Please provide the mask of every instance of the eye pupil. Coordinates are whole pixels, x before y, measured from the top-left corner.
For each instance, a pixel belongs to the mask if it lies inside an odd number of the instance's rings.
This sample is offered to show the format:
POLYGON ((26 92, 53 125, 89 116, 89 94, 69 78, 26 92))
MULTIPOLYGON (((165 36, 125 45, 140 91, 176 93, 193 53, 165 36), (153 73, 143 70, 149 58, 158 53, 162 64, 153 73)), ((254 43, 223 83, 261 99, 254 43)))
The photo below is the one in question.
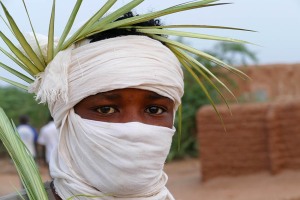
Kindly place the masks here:
POLYGON ((149 110, 149 112, 153 114, 158 113, 159 108, 157 107, 150 107, 149 110))
POLYGON ((99 113, 106 114, 110 114, 114 112, 114 109, 112 107, 108 106, 105 106, 101 107, 97 109, 99 113))

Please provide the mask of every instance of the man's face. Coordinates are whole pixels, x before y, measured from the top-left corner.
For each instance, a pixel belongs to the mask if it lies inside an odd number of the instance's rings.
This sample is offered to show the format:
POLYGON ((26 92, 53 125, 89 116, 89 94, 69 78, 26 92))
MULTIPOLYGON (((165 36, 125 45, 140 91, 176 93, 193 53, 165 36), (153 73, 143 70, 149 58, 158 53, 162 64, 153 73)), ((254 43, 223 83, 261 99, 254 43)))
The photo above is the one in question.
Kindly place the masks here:
POLYGON ((86 119, 107 122, 118 123, 135 122, 139 122, 147 124, 172 128, 173 124, 173 117, 174 103, 171 99, 162 96, 150 91, 138 89, 127 88, 123 89, 114 90, 97 94, 92 96, 87 97, 74 106, 75 113, 82 117, 86 119))

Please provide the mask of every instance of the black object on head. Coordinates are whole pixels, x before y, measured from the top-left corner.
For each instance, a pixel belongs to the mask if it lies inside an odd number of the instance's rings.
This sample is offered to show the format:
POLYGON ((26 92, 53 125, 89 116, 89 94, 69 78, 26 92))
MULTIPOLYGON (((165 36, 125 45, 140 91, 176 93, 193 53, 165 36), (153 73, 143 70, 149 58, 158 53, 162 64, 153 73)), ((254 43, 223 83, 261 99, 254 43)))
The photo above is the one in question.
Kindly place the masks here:
MULTIPOLYGON (((117 29, 111 29, 103 32, 97 33, 87 38, 92 40, 90 42, 90 43, 103 40, 106 39, 122 36, 133 35, 146 35, 146 34, 138 32, 133 28, 129 29, 121 29, 115 28, 117 29)), ((161 26, 160 20, 158 19, 152 19, 148 21, 135 24, 132 25, 136 26, 161 26)), ((116 20, 117 21, 136 16, 131 12, 128 12, 121 17, 116 20)), ((135 15, 137 16, 139 15, 135 15)))
POLYGON ((29 117, 26 115, 21 115, 19 118, 19 123, 22 124, 28 124, 29 122, 29 117))

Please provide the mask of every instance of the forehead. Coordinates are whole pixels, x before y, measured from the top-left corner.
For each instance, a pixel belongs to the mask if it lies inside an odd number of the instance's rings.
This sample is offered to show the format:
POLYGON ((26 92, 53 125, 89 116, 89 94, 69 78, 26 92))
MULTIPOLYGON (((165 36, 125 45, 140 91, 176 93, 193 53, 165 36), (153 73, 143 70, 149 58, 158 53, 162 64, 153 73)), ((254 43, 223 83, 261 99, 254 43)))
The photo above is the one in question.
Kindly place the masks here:
POLYGON ((163 101, 170 104, 174 104, 173 100, 167 97, 165 97, 154 92, 147 90, 138 89, 130 88, 124 88, 126 89, 121 89, 113 90, 96 94, 88 97, 83 100, 84 101, 91 101, 95 100, 100 101, 98 100, 118 101, 124 100, 139 101, 143 100, 148 101, 163 101))
POLYGON ((170 99, 168 98, 151 91, 147 90, 131 88, 123 88, 125 89, 121 89, 113 90, 97 94, 98 96, 107 97, 120 97, 128 95, 141 95, 147 98, 154 99, 170 99))
POLYGON ((94 104, 101 101, 104 102, 104 101, 109 102, 117 102, 130 103, 134 103, 136 104, 140 102, 142 103, 145 102, 154 102, 167 104, 171 106, 174 106, 174 101, 167 97, 165 97, 154 92, 147 90, 131 88, 123 88, 125 89, 120 89, 99 93, 98 94, 89 96, 80 101, 77 105, 81 105, 83 104, 87 105, 90 104, 94 104))

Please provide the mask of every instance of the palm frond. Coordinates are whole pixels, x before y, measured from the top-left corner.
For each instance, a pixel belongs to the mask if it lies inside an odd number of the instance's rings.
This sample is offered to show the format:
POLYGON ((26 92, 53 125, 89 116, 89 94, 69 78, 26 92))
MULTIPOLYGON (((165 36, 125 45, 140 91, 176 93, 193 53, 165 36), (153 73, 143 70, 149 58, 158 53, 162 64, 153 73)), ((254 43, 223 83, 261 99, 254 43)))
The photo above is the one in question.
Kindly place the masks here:
POLYGON ((197 49, 193 48, 189 46, 176 41, 171 40, 161 36, 151 34, 149 36, 160 41, 171 44, 175 46, 185 50, 199 56, 216 64, 223 67, 243 79, 248 79, 249 77, 243 72, 225 63, 217 58, 210 55, 197 49))
POLYGON ((190 56, 186 53, 177 48, 172 46, 173 45, 168 45, 169 47, 173 52, 175 54, 179 56, 179 60, 182 62, 188 63, 191 68, 195 70, 195 72, 198 72, 204 79, 210 83, 210 84, 217 92, 221 97, 226 105, 231 115, 231 110, 228 103, 226 99, 218 87, 212 81, 206 74, 206 73, 210 75, 215 80, 224 88, 236 99, 235 95, 232 92, 225 84, 221 81, 211 72, 200 63, 196 60, 190 56))
POLYGON ((2 2, 1 0, 0 3, 4 12, 9 23, 11 28, 20 44, 26 53, 27 55, 32 61, 35 65, 36 67, 39 71, 43 71, 45 67, 44 65, 28 43, 12 17, 11 16, 2 2))
POLYGON ((33 81, 33 80, 23 74, 18 71, 17 71, 1 62, 0 63, 0 67, 1 67, 7 71, 23 80, 28 83, 32 83, 33 81))
MULTIPOLYGON (((130 18, 121 20, 107 24, 101 31, 109 30, 110 29, 122 27, 131 25, 157 18, 171 14, 181 12, 198 8, 200 8, 212 6, 223 5, 227 3, 211 4, 209 3, 216 2, 212 0, 208 0, 206 1, 197 1, 197 2, 181 4, 176 6, 173 6, 163 10, 150 13, 132 17, 130 18)), ((95 28, 89 35, 99 32, 100 31, 95 28)))
POLYGON ((82 3, 82 0, 77 0, 76 4, 75 5, 69 18, 64 30, 60 38, 54 53, 54 57, 56 55, 61 48, 61 46, 64 42, 70 31, 74 22, 80 7, 82 3))
POLYGON ((14 34, 11 28, 8 23, 1 14, 0 17, 5 24, 6 26, 10 31, 13 35, 14 35, 14 34))
POLYGON ((101 8, 101 9, 97 12, 82 26, 62 45, 62 47, 59 46, 59 50, 64 49, 65 49, 71 45, 79 36, 82 32, 86 32, 86 30, 90 29, 90 27, 106 13, 116 2, 118 0, 108 0, 101 8))
POLYGON ((22 141, 18 133, 14 124, 10 121, 1 107, 0 108, 0 139, 4 145, 13 161, 24 185, 30 200, 49 200, 46 192, 40 175, 38 169, 32 156, 29 152, 25 145, 22 141))
POLYGON ((163 29, 146 29, 140 28, 142 29, 136 29, 137 32, 145 33, 146 34, 153 34, 170 35, 183 37, 192 38, 196 38, 201 39, 218 41, 231 42, 238 43, 249 44, 251 43, 246 41, 230 38, 222 37, 210 35, 195 33, 180 31, 171 30, 163 29))
MULTIPOLYGON (((194 69, 200 73, 205 79, 209 81, 210 79, 206 74, 210 75, 213 79, 219 83, 222 87, 226 89, 226 91, 230 93, 230 95, 236 99, 235 95, 232 92, 224 83, 209 70, 203 65, 194 58, 186 53, 186 52, 180 50, 171 46, 168 47, 171 49, 177 51, 181 54, 184 59, 190 62, 194 69)), ((219 91, 217 87, 214 88, 217 89, 218 93, 223 97, 222 93, 219 91)))
POLYGON ((115 20, 124 14, 130 11, 137 6, 143 2, 145 0, 134 0, 129 3, 123 6, 117 10, 97 22, 96 23, 97 19, 94 24, 90 23, 92 25, 88 27, 85 27, 85 30, 81 31, 75 40, 75 41, 70 40, 65 44, 63 48, 67 48, 70 44, 80 40, 88 36, 92 35, 91 33, 96 34, 94 33, 101 32, 104 26, 115 20), (94 30, 98 30, 99 31, 94 31, 94 30))
MULTIPOLYGON (((203 92, 204 92, 210 103, 213 107, 213 108, 217 114, 222 125, 226 133, 226 128, 222 117, 216 107, 215 103, 212 98, 204 84, 201 80, 193 70, 191 66, 189 66, 189 63, 182 59, 180 59, 181 64, 182 64, 187 71, 191 74, 201 88, 203 92)), ((175 55, 179 58, 181 58, 181 55, 175 53, 175 55)))
POLYGON ((10 84, 14 86, 27 91, 28 87, 24 85, 19 83, 6 78, 0 76, 0 80, 1 80, 10 84))
POLYGON ((161 29, 172 28, 170 29, 177 28, 189 28, 206 29, 222 29, 235 30, 242 31, 255 32, 257 31, 247 29, 239 28, 230 27, 224 26, 219 26, 205 25, 201 25, 185 24, 177 25, 173 24, 175 25, 170 25, 152 26, 127 26, 121 27, 119 28, 129 29, 133 28, 138 29, 153 29, 153 28, 157 29, 161 29))
MULTIPOLYGON (((38 49, 41 56, 42 54, 42 53, 39 43, 37 39, 36 34, 31 21, 28 10, 26 5, 25 0, 22 0, 25 11, 26 11, 27 17, 29 21, 31 28, 33 34, 38 47, 38 49)), ((46 65, 44 57, 42 55, 42 61, 44 65, 46 65)))
POLYGON ((29 70, 27 66, 22 63, 16 58, 4 49, 1 47, 0 46, 0 51, 8 57, 15 63, 28 73, 33 77, 35 75, 32 73, 33 72, 29 70))
POLYGON ((38 74, 40 71, 27 57, 27 56, 22 53, 0 30, 0 36, 5 43, 6 43, 9 48, 22 63, 27 66, 30 71, 34 74, 38 74))
MULTIPOLYGON (((121 16, 126 13, 130 11, 134 8, 136 7, 144 1, 145 0, 134 0, 129 3, 125 5, 113 12, 107 16, 100 20, 91 27, 91 30, 87 30, 89 31, 94 30, 96 29, 101 30, 104 25, 105 25, 113 21, 114 21, 121 16)), ((81 35, 82 38, 85 35, 81 35)), ((84 33, 87 34, 87 32, 84 33)))
POLYGON ((54 53, 54 30, 55 14, 55 2, 57 1, 53 0, 53 3, 52 8, 50 21, 49 25, 48 36, 48 40, 47 57, 47 63, 48 63, 53 59, 54 53))

